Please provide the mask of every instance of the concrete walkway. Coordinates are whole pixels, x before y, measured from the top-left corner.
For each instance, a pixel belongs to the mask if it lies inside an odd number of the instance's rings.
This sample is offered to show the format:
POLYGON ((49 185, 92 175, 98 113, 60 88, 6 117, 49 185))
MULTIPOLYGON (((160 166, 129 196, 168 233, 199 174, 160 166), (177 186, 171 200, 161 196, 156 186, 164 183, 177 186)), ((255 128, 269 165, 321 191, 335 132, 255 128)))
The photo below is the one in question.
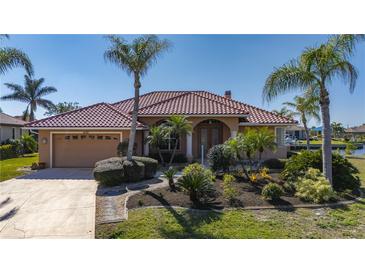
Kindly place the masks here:
POLYGON ((0 238, 94 238, 95 210, 95 195, 97 184, 92 178, 91 169, 46 169, 22 177, 0 182, 0 238))

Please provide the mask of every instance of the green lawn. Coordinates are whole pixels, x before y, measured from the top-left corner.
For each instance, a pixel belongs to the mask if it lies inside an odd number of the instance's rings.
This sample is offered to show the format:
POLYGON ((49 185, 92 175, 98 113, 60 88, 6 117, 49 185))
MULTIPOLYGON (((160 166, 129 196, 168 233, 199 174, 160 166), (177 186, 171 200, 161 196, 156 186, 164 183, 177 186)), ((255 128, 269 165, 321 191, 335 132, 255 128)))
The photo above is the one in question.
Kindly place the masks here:
MULTIPOLYGON (((309 209, 298 209, 294 211, 266 210, 257 211, 231 210, 220 214, 212 212, 200 213, 185 210, 163 209, 140 209, 129 211, 129 219, 118 224, 97 226, 96 233, 97 238, 142 238, 365 238, 365 198, 359 203, 335 209, 327 208, 313 210, 309 209)), ((352 163, 359 168, 362 184, 365 188, 365 156, 363 159, 349 158, 352 163)))
POLYGON ((348 207, 340 209, 322 209, 318 210, 300 209, 293 212, 274 210, 251 211, 237 210, 227 211, 221 214, 212 212, 208 213, 193 213, 187 210, 161 209, 141 209, 130 211, 128 220, 117 225, 106 225, 97 227, 97 237, 102 238, 131 238, 135 239, 156 238, 215 238, 219 239, 232 238, 244 239, 251 238, 365 238, 365 198, 362 203, 352 205, 348 207))
POLYGON ((359 176, 362 182, 362 186, 365 187, 365 156, 355 156, 357 157, 351 156, 349 156, 347 157, 350 162, 359 169, 360 173, 359 176))
POLYGON ((0 182, 4 181, 21 175, 25 173, 21 171, 17 171, 18 168, 21 168, 27 166, 31 166, 32 163, 37 162, 37 164, 39 160, 38 156, 38 152, 33 154, 28 154, 23 157, 8 159, 4 160, 0 160, 0 182))
MULTIPOLYGON (((332 140, 331 143, 334 144, 338 144, 345 145, 346 143, 347 142, 336 140, 332 140)), ((322 144, 322 140, 312 140, 311 139, 310 144, 322 144)), ((301 144, 305 145, 306 143, 306 141, 304 140, 299 140, 299 144, 301 144)))

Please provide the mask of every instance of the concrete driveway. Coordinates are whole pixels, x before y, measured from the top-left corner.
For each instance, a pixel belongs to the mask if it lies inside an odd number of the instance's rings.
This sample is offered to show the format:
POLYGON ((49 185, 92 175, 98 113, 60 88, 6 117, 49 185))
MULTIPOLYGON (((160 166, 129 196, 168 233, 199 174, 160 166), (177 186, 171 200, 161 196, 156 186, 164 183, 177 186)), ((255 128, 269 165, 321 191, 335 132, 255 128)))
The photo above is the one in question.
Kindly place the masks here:
POLYGON ((93 179, 91 173, 91 169, 68 169, 58 168, 42 170, 32 174, 2 182, 0 182, 0 238, 94 238, 95 216, 95 196, 97 184, 93 179))

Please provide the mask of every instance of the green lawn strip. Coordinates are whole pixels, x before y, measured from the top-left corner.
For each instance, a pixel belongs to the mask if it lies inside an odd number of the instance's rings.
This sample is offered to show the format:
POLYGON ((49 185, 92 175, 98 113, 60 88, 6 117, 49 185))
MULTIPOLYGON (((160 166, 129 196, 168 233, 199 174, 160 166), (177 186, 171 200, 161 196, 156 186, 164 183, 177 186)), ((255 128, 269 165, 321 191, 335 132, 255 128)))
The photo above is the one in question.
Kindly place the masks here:
POLYGON ((219 239, 230 238, 244 239, 255 238, 365 238, 365 200, 360 203, 336 209, 325 208, 320 210, 320 215, 316 214, 319 210, 299 209, 292 212, 275 210, 246 211, 242 210, 233 210, 222 213, 192 211, 179 209, 141 209, 130 211, 128 220, 112 226, 97 226, 97 238, 127 238, 131 239, 164 238, 215 238, 219 239))
POLYGON ((357 167, 360 173, 358 175, 361 180, 363 188, 364 186, 365 188, 365 157, 363 156, 354 157, 348 156, 350 157, 347 157, 350 162, 356 167, 357 167))
POLYGON ((14 158, 10 159, 0 160, 0 182, 3 181, 19 176, 23 175, 25 173, 16 169, 21 168, 27 166, 31 166, 32 163, 40 161, 39 160, 38 152, 33 154, 28 154, 23 156, 25 157, 14 158))
MULTIPOLYGON (((347 143, 343 141, 337 140, 332 140, 331 143, 337 145, 346 145, 347 143)), ((322 144, 322 140, 312 140, 311 139, 310 144, 315 145, 317 145, 322 144)), ((306 144, 306 140, 299 140, 299 144, 303 144, 304 145, 306 144)), ((356 142, 355 144, 357 144, 356 142)))

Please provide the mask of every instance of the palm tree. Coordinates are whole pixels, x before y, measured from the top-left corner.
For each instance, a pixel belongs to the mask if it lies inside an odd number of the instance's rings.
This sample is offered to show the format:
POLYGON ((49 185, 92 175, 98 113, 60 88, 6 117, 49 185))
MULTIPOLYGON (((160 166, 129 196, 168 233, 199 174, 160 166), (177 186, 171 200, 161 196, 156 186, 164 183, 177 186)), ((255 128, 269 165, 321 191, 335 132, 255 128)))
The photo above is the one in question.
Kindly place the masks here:
POLYGON ((275 136, 267 127, 263 127, 256 131, 253 138, 254 142, 254 146, 256 150, 259 154, 259 163, 261 163, 262 153, 263 153, 265 149, 274 150, 276 147, 275 136))
POLYGON ((299 58, 292 60, 287 64, 275 69, 269 76, 266 81, 263 91, 263 96, 264 100, 269 101, 281 94, 293 89, 305 90, 316 85, 319 89, 313 89, 314 94, 319 95, 319 100, 323 125, 322 145, 323 153, 323 171, 326 178, 332 183, 332 161, 331 140, 330 117, 329 109, 330 101, 330 96, 328 86, 334 78, 338 77, 346 82, 349 82, 350 92, 354 92, 357 76, 357 72, 355 68, 349 61, 349 57, 354 54, 356 43, 360 40, 365 40, 365 35, 336 35, 330 37, 328 41, 316 47, 306 48, 302 53, 299 58))
POLYGON ((130 75, 132 74, 134 78, 134 104, 132 114, 132 122, 128 146, 127 157, 128 160, 132 160, 133 148, 135 142, 135 138, 139 105, 139 96, 141 85, 140 78, 146 74, 148 70, 161 54, 169 48, 170 44, 168 40, 161 40, 155 35, 147 35, 141 36, 133 40, 130 44, 124 39, 114 35, 111 35, 107 37, 111 44, 110 48, 105 51, 104 56, 105 60, 115 64, 124 70, 130 75))
POLYGON ((49 109, 54 107, 54 104, 50 101, 46 99, 43 99, 43 97, 52 93, 57 92, 57 88, 50 86, 41 87, 45 80, 44 78, 36 79, 32 79, 29 75, 25 75, 25 82, 23 87, 17 84, 9 83, 5 83, 6 87, 13 91, 11 94, 5 95, 0 98, 2 100, 23 102, 27 104, 26 109, 23 114, 23 119, 33 121, 35 118, 35 113, 38 106, 42 107, 48 110, 49 109))
POLYGON ((292 108, 293 110, 293 114, 296 116, 300 117, 300 120, 304 127, 306 136, 306 141, 307 149, 309 152, 310 148, 310 134, 309 129, 307 123, 312 117, 316 119, 318 121, 320 121, 320 117, 319 113, 320 109, 319 102, 319 98, 315 96, 305 96, 301 97, 299 96, 295 96, 294 98, 294 102, 288 102, 282 103, 285 105, 292 108))
POLYGON ((172 163, 177 149, 179 137, 184 135, 189 134, 192 132, 192 126, 185 116, 175 115, 173 115, 168 119, 166 124, 169 128, 169 129, 170 136, 175 136, 176 139, 169 163, 170 166, 172 163))
POLYGON ((293 112, 285 107, 283 107, 279 110, 275 110, 271 111, 278 115, 292 119, 294 116, 293 112))
POLYGON ((335 138, 339 138, 341 134, 343 134, 345 132, 345 128, 343 127, 342 123, 334 122, 331 123, 331 128, 334 136, 335 138))
POLYGON ((168 138, 169 132, 165 126, 164 125, 160 125, 158 126, 153 126, 150 128, 149 135, 147 138, 147 140, 148 144, 149 144, 156 149, 159 155, 161 163, 163 166, 165 165, 163 156, 162 155, 160 148, 160 146, 166 143, 166 139, 168 138))
MULTIPOLYGON (((18 67, 20 66, 25 68, 28 74, 32 75, 33 73, 33 68, 31 62, 29 58, 25 53, 20 50, 14 48, 6 47, 0 47, 0 75, 3 74, 9 70, 13 68, 18 67)), ((0 34, 0 41, 4 39, 9 37, 8 35, 0 34)))

